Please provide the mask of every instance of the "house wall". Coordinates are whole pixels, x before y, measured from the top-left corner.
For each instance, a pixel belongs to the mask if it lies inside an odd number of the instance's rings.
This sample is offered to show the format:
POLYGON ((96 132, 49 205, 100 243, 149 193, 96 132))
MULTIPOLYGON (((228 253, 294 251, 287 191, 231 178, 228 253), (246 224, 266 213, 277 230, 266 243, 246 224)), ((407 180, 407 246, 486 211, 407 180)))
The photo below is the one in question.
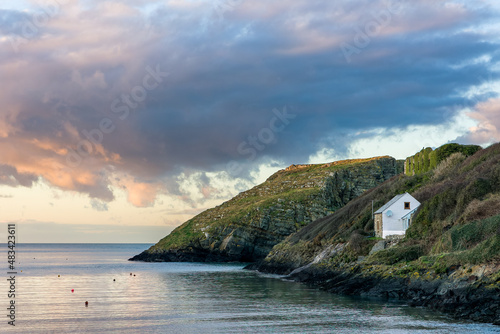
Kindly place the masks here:
POLYGON ((400 218, 402 217, 421 204, 409 194, 406 194, 391 206, 385 210, 382 214, 382 220, 383 218, 382 227, 383 231, 381 236, 384 238, 389 235, 404 235, 406 231, 403 222, 400 218), (410 209, 404 209, 404 202, 410 202, 410 209), (392 217, 388 217, 386 213, 387 213, 390 209, 393 213, 392 217))
POLYGON ((382 224, 383 220, 383 214, 375 214, 374 217, 374 222, 375 236, 378 237, 383 237, 383 228, 382 224))

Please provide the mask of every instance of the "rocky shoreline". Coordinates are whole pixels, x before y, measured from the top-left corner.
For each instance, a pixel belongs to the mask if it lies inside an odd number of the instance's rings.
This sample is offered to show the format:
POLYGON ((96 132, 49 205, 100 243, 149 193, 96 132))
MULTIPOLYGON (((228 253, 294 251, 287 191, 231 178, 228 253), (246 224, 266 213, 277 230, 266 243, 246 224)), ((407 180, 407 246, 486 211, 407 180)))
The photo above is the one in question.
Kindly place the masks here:
MULTIPOLYGON (((367 297, 375 297, 395 300, 406 301, 412 306, 427 307, 447 314, 458 319, 489 323, 500 326, 500 286, 492 284, 488 277, 477 277, 475 273, 463 275, 471 269, 458 269, 436 279, 425 279, 417 277, 395 278, 385 278, 378 275, 370 275, 363 266, 355 266, 347 270, 332 270, 314 266, 293 271, 283 277, 310 285, 332 293, 344 295, 367 297)), ((281 274, 291 271, 285 266, 264 265, 255 263, 245 268, 266 273, 281 274)), ((485 266, 481 266, 484 273, 485 266)), ((500 265, 492 265, 496 268, 500 265)))
POLYGON ((152 252, 145 251, 128 259, 130 261, 155 262, 201 262, 212 263, 235 262, 250 262, 250 260, 238 255, 231 256, 212 253, 204 249, 196 249, 184 250, 175 250, 152 252))

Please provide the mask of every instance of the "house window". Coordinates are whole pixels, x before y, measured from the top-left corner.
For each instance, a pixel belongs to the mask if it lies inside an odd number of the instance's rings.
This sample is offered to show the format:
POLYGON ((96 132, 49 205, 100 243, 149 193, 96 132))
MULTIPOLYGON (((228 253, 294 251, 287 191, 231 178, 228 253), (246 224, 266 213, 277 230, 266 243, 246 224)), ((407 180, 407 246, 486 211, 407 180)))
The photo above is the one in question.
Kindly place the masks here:
POLYGON ((404 209, 408 209, 409 211, 410 207, 410 202, 404 202, 404 209))

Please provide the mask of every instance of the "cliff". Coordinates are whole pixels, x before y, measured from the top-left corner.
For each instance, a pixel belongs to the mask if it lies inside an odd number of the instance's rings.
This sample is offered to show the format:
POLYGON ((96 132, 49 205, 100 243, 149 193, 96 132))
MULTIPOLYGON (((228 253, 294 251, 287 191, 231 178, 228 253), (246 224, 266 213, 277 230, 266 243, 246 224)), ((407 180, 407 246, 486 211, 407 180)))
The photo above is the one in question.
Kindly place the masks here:
POLYGON ((205 211, 178 227, 155 245, 129 260, 153 261, 254 261, 263 259, 275 245, 292 233, 318 219, 331 214, 367 190, 376 186, 403 171, 403 162, 387 156, 367 159, 348 160, 316 165, 293 165, 272 175, 266 182, 240 194, 219 206, 205 211))
POLYGON ((249 267, 264 272, 288 275, 289 278, 315 285, 329 291, 351 295, 376 296, 406 300, 412 304, 432 307, 457 317, 500 324, 500 143, 466 157, 461 151, 450 155, 434 167, 413 175, 401 174, 366 192, 331 215, 315 221, 290 236, 275 246, 264 260, 249 267), (383 240, 374 237, 371 207, 373 201, 376 209, 396 195, 407 191, 422 203, 403 240, 383 240))

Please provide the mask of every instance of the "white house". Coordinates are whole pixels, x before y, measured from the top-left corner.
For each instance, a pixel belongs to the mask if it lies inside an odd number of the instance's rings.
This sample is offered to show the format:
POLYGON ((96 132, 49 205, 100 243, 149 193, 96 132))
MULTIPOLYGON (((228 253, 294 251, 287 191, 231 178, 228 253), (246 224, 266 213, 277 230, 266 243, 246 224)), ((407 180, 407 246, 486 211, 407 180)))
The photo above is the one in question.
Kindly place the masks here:
POLYGON ((413 216, 421 203, 408 193, 404 193, 396 196, 374 213, 375 232, 377 237, 385 238, 391 235, 404 235, 410 224, 413 216))

